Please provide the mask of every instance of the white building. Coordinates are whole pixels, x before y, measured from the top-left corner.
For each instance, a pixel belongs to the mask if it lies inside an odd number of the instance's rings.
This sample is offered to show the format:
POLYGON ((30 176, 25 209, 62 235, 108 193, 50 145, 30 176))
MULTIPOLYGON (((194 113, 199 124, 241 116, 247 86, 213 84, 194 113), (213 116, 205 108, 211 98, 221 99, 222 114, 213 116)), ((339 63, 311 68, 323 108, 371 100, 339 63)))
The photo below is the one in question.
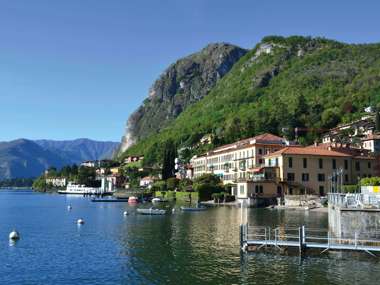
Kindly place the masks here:
POLYGON ((45 182, 47 183, 45 184, 50 184, 54 186, 55 187, 66 187, 67 183, 67 179, 65 178, 46 178, 45 182))
POLYGON ((248 177, 248 173, 254 169, 262 167, 264 163, 264 155, 277 151, 289 145, 295 143, 290 143, 283 138, 269 133, 265 133, 260 135, 216 148, 201 156, 196 156, 191 159, 191 164, 193 168, 193 172, 194 178, 198 177, 206 173, 212 173, 220 177, 224 184, 233 184, 233 194, 236 194, 236 183, 240 180, 244 180, 248 177))

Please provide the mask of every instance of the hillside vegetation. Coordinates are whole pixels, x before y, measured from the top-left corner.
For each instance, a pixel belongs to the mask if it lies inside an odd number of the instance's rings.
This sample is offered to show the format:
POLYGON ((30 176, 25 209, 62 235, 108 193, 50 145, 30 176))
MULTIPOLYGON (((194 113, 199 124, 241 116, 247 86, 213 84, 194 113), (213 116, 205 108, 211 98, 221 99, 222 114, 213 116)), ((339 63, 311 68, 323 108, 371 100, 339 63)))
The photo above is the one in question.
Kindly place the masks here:
POLYGON ((212 146, 226 143, 265 132, 270 132, 294 137, 294 128, 301 127, 308 130, 300 136, 301 143, 310 143, 319 136, 321 132, 340 123, 352 120, 361 116, 365 107, 370 105, 375 106, 380 102, 380 44, 351 45, 325 39, 293 36, 288 38, 272 36, 266 38, 237 62, 228 74, 220 80, 207 96, 190 106, 183 112, 167 127, 158 133, 140 141, 126 151, 123 155, 134 154, 145 154, 148 162, 152 163, 160 159, 162 143, 169 139, 173 139, 178 147, 190 147, 192 153, 203 152, 204 148, 193 147, 204 134, 213 133, 215 138, 212 146))

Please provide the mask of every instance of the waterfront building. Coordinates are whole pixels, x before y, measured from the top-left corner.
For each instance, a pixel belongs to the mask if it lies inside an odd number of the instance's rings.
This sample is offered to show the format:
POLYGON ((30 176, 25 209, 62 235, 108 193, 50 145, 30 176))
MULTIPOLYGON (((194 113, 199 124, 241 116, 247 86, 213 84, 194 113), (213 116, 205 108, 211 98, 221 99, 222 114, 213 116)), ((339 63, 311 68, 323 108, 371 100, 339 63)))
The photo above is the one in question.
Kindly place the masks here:
POLYGON ((288 206, 294 202, 297 205, 301 203, 300 196, 307 200, 326 195, 329 192, 336 192, 343 185, 347 185, 357 184, 360 179, 364 177, 371 177, 377 175, 376 159, 367 152, 349 148, 338 148, 326 147, 326 145, 318 146, 313 146, 304 147, 294 146, 283 148, 279 151, 268 154, 264 157, 265 165, 262 167, 250 170, 248 177, 245 181, 238 181, 237 186, 238 191, 236 197, 239 199, 250 199, 249 204, 251 204, 259 199, 279 198, 280 202, 285 198, 285 202, 288 206))
POLYGON ((237 195, 237 181, 245 181, 248 177, 248 171, 262 167, 264 164, 264 156, 277 151, 287 146, 295 144, 281 137, 269 133, 265 133, 254 137, 238 141, 231 144, 221 146, 199 156, 195 156, 191 159, 191 163, 193 170, 193 178, 196 178, 206 173, 212 173, 220 177, 224 184, 231 184, 232 188, 232 194, 237 195))
POLYGON ((66 187, 67 183, 67 179, 65 178, 61 178, 58 177, 54 178, 46 178, 46 184, 50 184, 55 187, 66 187))

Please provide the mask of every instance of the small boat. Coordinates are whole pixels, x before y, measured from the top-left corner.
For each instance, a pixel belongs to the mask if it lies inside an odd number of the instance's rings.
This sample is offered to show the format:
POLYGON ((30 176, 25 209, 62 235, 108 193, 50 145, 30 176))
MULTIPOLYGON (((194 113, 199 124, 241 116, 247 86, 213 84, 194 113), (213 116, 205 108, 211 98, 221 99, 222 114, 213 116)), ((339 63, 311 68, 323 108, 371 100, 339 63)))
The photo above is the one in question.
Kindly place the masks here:
POLYGON ((133 204, 137 204, 138 202, 138 198, 134 196, 132 196, 128 198, 128 203, 133 204))
POLYGON ((108 198, 104 199, 100 198, 94 198, 96 199, 91 199, 91 202, 129 202, 129 199, 127 198, 116 198, 118 199, 108 198))
POLYGON ((159 197, 155 197, 157 198, 153 198, 152 201, 151 199, 152 203, 166 202, 168 201, 159 197))
POLYGON ((181 206, 181 210, 184 211, 203 211, 207 210, 207 207, 187 207, 181 206))
POLYGON ((144 215, 162 215, 166 214, 166 210, 157 209, 151 208, 147 209, 137 209, 137 213, 144 215))

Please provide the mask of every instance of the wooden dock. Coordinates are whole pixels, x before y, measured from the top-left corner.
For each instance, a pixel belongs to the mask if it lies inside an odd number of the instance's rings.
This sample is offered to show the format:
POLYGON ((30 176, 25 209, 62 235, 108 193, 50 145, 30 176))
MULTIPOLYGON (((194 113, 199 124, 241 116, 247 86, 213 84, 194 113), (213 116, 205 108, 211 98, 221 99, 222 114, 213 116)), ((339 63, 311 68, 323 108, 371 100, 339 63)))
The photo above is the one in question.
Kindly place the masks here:
POLYGON ((370 233, 377 238, 362 238, 355 233, 353 238, 336 238, 331 235, 329 231, 325 230, 308 228, 304 226, 300 227, 279 227, 272 229, 268 227, 259 227, 246 224, 240 226, 240 240, 242 252, 251 251, 251 249, 258 250, 262 248, 275 248, 279 249, 288 248, 294 248, 299 250, 299 254, 302 255, 306 253, 308 249, 313 249, 320 250, 320 254, 330 250, 347 251, 360 251, 368 253, 372 256, 376 256, 375 253, 380 253, 380 233, 370 233))

